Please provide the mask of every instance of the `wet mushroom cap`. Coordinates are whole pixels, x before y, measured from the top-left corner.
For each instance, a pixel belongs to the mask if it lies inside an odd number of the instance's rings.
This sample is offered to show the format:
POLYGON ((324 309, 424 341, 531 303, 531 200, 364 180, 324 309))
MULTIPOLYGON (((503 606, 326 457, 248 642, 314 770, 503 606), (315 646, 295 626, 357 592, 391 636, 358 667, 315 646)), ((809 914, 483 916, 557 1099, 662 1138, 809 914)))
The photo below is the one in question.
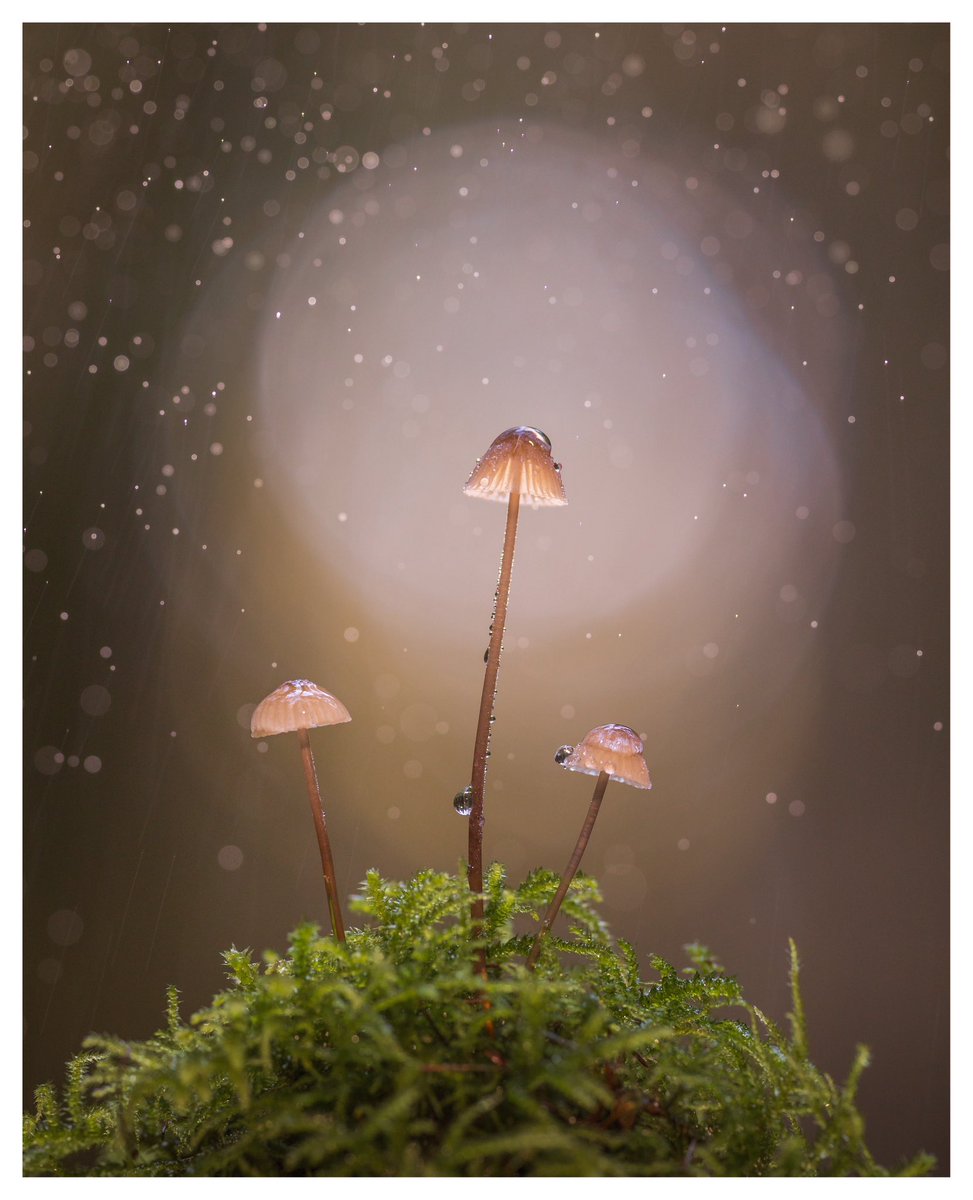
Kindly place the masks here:
POLYGON ((567 504, 558 464, 552 458, 550 441, 543 432, 533 427, 519 426, 505 431, 495 439, 483 457, 479 460, 464 488, 467 495, 503 502, 513 493, 519 493, 523 501, 532 506, 561 506, 567 504))
POLYGON ((256 738, 347 722, 353 719, 341 701, 308 679, 298 679, 285 682, 256 706, 251 718, 251 737, 256 738))
POLYGON ((652 784, 644 757, 644 744, 636 732, 628 726, 617 724, 610 724, 593 728, 560 764, 567 769, 591 775, 598 775, 603 771, 608 772, 614 780, 642 789, 651 789, 652 784))

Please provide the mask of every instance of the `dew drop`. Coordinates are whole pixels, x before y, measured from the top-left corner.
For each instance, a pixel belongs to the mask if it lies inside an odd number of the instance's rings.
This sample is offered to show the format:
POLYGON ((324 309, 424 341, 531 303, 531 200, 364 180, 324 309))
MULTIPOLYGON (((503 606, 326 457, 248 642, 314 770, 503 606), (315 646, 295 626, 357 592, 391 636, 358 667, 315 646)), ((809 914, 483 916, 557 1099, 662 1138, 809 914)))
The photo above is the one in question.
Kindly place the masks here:
POLYGON ((457 793, 453 800, 453 806, 456 813, 462 816, 469 816, 472 810, 473 804, 472 796, 473 790, 471 784, 462 791, 457 793))
POLYGON ((518 427, 518 431, 529 436, 532 435, 538 438, 546 446, 549 451, 552 447, 551 439, 541 430, 535 427, 518 427))
POLYGON ((554 756, 554 761, 559 765, 563 765, 575 748, 569 745, 564 745, 557 750, 554 756))

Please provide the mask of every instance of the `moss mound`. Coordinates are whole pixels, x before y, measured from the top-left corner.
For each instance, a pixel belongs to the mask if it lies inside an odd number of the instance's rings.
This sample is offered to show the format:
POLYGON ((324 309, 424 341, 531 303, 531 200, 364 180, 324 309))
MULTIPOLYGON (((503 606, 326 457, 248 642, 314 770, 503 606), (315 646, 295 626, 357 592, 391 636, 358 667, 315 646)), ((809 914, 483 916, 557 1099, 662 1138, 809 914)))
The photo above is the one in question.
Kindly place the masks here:
MULTIPOLYGON (((515 920, 540 919, 558 884, 557 875, 539 870, 514 890, 497 864, 488 872, 483 940, 491 968, 486 983, 473 970, 469 890, 464 877, 425 871, 406 883, 389 882, 372 872, 352 907, 372 920, 340 945, 308 924, 295 930, 286 957, 267 952, 258 964, 247 950, 225 952, 232 986, 184 1023, 176 990, 169 990, 167 1027, 145 1042, 93 1035, 68 1066, 64 1089, 42 1085, 24 1131, 26 1175, 273 1176, 362 1176, 887 1175, 866 1148, 854 1090, 869 1055, 860 1047, 843 1086, 809 1062, 795 948, 791 950, 792 1011, 788 1036, 743 998, 738 985, 702 946, 686 947, 691 965, 681 970, 656 957, 656 981, 642 981, 634 949, 612 939, 596 911, 597 884, 578 876, 563 907, 571 927, 569 938, 549 937, 535 974, 522 965, 533 937, 514 935, 515 920)), ((894 1173, 922 1174, 932 1161, 921 1155, 894 1173)))

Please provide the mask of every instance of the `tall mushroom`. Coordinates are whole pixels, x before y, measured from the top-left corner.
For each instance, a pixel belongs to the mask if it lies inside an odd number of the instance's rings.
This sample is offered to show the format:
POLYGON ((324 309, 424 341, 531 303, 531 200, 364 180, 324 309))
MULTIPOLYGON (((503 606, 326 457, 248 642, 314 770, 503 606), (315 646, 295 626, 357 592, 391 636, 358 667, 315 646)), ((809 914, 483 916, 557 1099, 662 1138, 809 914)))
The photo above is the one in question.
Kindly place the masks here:
POLYGON ((609 724, 593 728, 576 747, 564 746, 555 753, 555 761, 569 770, 598 777, 587 816, 558 890, 548 909, 527 960, 528 969, 533 970, 541 952, 542 944, 555 919, 579 866, 610 779, 642 789, 650 789, 652 785, 644 756, 644 745, 637 733, 627 725, 609 724))
POLYGON ((483 918, 483 904, 478 894, 482 891, 482 845, 484 821, 483 805, 486 769, 515 544, 521 499, 531 507, 566 505, 567 501, 560 475, 560 464, 553 462, 550 439, 535 427, 519 426, 505 431, 497 437, 477 464, 464 488, 466 495, 507 503, 507 515, 500 570, 475 739, 471 783, 467 792, 459 794, 454 802, 457 811, 469 815, 469 884, 477 897, 473 905, 474 924, 483 918))
POLYGON ((344 723, 352 720, 349 712, 338 699, 309 680, 299 679, 285 682, 256 706, 251 718, 251 737, 260 738, 288 732, 298 732, 307 789, 318 842, 333 931, 338 941, 345 942, 345 933, 340 906, 333 859, 308 731, 312 728, 344 723))

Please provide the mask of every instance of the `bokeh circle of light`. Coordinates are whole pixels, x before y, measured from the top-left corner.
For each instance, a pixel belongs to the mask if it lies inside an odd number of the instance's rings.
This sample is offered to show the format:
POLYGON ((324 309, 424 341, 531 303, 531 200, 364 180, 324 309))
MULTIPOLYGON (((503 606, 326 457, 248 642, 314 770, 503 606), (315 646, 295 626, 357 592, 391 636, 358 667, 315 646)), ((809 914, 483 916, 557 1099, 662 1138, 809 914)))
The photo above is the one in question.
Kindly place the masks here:
MULTIPOLYGON (((563 631, 621 609, 678 580, 695 589, 718 581, 740 537, 717 537, 720 527, 735 527, 765 560, 787 556, 796 503, 834 508, 838 474, 822 422, 797 377, 750 318, 742 297, 713 264, 716 231, 734 227, 735 202, 712 182, 698 201, 662 157, 626 162, 591 134, 515 122, 455 128, 385 149, 374 169, 354 171, 309 217, 271 296, 260 341, 261 475, 320 560, 349 581, 364 608, 406 626, 434 610, 439 638, 464 627, 463 580, 477 570, 502 512, 462 496, 461 487, 476 458, 500 429, 526 421, 548 431, 563 467, 570 508, 528 514, 521 537, 533 546, 519 587, 543 589, 547 627, 563 631), (441 603, 451 589, 458 603, 441 603)), ((753 227, 748 254, 792 266, 801 252, 783 245, 778 224, 753 227)), ((802 332, 804 356, 819 349, 820 327, 811 322, 802 332)))

